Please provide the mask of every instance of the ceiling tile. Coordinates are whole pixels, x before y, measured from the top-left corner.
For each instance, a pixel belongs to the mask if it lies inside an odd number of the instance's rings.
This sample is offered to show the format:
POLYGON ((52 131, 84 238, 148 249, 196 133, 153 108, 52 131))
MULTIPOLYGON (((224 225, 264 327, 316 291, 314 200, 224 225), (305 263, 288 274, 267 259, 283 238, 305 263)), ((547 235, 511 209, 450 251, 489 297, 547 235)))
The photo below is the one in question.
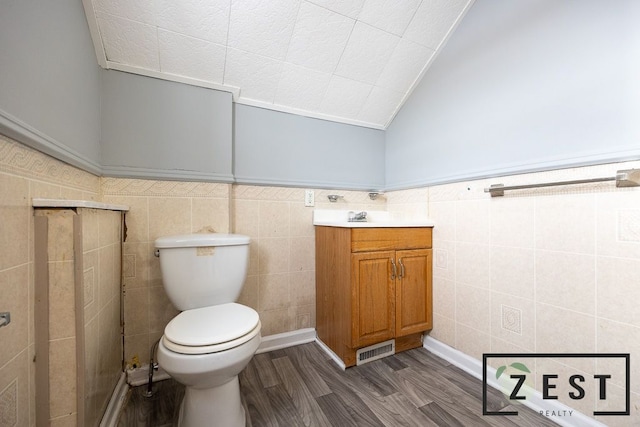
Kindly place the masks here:
POLYGON ((312 3, 338 13, 354 19, 358 17, 359 14, 362 9, 365 0, 308 0, 312 3))
POLYGON ((372 90, 359 115, 359 119, 366 122, 375 123, 379 123, 385 125, 391 120, 396 109, 400 104, 405 95, 388 89, 382 88, 376 86, 372 90))
POLYGON ((373 84, 378 78, 385 66, 400 38, 384 31, 375 28, 361 22, 357 22, 338 65, 336 69, 335 74, 358 81, 373 84))
POLYGON ((289 106, 300 109, 313 111, 317 110, 324 96, 330 80, 331 75, 327 73, 322 73, 294 65, 285 63, 276 94, 275 100, 275 104, 289 106))
POLYGON ((179 81, 194 79, 192 83, 212 87, 201 82, 225 85, 233 94, 236 102, 352 123, 357 120, 366 126, 385 127, 432 60, 433 56, 472 0, 83 0, 89 25, 97 24, 99 32, 92 32, 98 57, 106 56, 109 67, 179 81))
POLYGON ((324 98, 320 106, 320 112, 335 116, 356 119, 372 88, 372 85, 333 75, 324 98))
POLYGON ((397 35, 402 36, 409 24, 420 4, 421 0, 366 0, 363 8, 358 18, 361 21, 383 30, 397 35))
POLYGON ((354 20, 326 9, 304 1, 300 8, 286 58, 289 62, 323 72, 333 72, 344 49, 355 22, 354 20))
POLYGON ((387 64, 376 83, 377 86, 387 88, 399 92, 404 93, 408 91, 414 82, 420 75, 423 69, 435 52, 435 51, 426 47, 405 39, 401 39, 387 64))
POLYGON ((151 3, 147 0, 93 0, 94 7, 97 12, 102 12, 107 14, 140 22, 152 25, 157 25, 157 17, 161 7, 160 3, 151 3))
POLYGON ((224 84, 241 88, 240 97, 246 99, 252 99, 271 103, 273 102, 282 71, 282 62, 248 52, 238 50, 228 47, 225 69, 224 84))
POLYGON ((408 39, 432 49, 436 50, 470 0, 424 0, 415 15, 404 35, 408 39))
POLYGON ((223 80, 225 53, 225 47, 214 43, 164 30, 159 29, 158 33, 160 60, 160 71, 210 81, 221 84, 223 80))
POLYGON ((276 59, 283 60, 286 55, 287 49, 295 23, 300 1, 296 0, 271 0, 267 1, 259 0, 233 0, 231 4, 230 22, 228 38, 229 46, 276 59))
POLYGON ((115 62, 148 69, 158 71, 159 67, 158 40, 156 27, 133 21, 100 13, 98 13, 97 18, 104 46, 107 60, 115 62))
POLYGON ((155 4, 159 5, 158 10, 157 25, 163 28, 179 33, 221 44, 226 44, 228 31, 230 6, 229 0, 183 0, 179 1, 171 0, 159 0, 155 4))

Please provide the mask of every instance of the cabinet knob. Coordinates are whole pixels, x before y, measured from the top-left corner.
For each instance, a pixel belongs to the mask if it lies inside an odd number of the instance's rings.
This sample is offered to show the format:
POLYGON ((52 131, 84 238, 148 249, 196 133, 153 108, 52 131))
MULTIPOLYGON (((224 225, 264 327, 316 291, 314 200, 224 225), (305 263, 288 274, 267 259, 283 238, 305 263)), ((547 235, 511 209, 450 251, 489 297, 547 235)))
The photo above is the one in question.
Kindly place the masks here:
POLYGON ((405 276, 405 268, 403 262, 402 264, 402 259, 401 257, 398 261, 400 266, 400 278, 404 278, 405 276))
POLYGON ((397 270, 395 262, 393 258, 390 259, 392 267, 391 280, 395 280, 397 272, 397 270))

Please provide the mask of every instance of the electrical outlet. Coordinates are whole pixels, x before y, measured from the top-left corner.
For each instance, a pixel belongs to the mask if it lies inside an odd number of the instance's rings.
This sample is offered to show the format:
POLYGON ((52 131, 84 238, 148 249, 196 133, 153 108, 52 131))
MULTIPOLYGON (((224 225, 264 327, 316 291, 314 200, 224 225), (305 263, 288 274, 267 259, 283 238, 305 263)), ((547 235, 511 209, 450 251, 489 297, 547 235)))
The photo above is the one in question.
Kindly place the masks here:
POLYGON ((313 207, 315 204, 314 195, 314 191, 312 190, 305 190, 305 197, 304 202, 305 200, 305 206, 309 207, 313 207))

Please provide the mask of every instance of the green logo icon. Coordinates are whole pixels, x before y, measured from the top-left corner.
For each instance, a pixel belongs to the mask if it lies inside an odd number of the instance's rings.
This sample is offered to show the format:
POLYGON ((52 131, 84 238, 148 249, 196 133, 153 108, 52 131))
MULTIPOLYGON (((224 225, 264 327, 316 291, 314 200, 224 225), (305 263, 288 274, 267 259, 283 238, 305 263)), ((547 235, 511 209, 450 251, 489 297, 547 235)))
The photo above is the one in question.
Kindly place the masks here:
POLYGON ((499 379, 500 377, 505 371, 508 367, 511 367, 515 369, 524 372, 528 373, 532 372, 527 368, 527 366, 521 363, 517 362, 507 365, 500 366, 496 371, 496 379, 499 379))

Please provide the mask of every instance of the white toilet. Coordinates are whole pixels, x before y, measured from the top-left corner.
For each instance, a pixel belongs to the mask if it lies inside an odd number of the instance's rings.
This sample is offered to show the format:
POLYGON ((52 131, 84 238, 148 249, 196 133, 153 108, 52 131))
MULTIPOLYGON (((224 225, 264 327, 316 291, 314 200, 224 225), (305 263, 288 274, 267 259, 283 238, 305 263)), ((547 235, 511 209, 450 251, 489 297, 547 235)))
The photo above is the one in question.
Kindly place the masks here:
POLYGON ((168 323, 158 346, 158 362, 175 380, 186 386, 185 395, 180 411, 180 426, 195 427, 207 426, 244 427, 246 416, 241 402, 238 374, 246 367, 260 344, 260 320, 256 311, 248 307, 235 303, 241 292, 247 274, 250 238, 242 235, 210 233, 163 237, 156 240, 155 245, 159 252, 163 283, 167 294, 174 306, 182 312, 168 323))

